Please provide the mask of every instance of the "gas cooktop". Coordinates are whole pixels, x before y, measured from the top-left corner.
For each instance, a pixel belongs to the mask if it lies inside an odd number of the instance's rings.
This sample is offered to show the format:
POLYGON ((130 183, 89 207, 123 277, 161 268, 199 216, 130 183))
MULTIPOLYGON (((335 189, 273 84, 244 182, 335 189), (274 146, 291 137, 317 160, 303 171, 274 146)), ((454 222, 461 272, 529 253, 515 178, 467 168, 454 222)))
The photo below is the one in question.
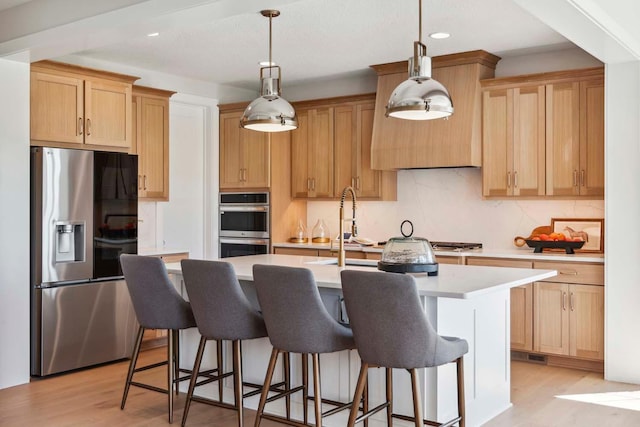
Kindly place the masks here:
POLYGON ((457 251, 473 249, 478 249, 482 248, 482 244, 480 243, 453 242, 430 241, 431 245, 434 250, 449 250, 454 251, 459 250, 457 251))

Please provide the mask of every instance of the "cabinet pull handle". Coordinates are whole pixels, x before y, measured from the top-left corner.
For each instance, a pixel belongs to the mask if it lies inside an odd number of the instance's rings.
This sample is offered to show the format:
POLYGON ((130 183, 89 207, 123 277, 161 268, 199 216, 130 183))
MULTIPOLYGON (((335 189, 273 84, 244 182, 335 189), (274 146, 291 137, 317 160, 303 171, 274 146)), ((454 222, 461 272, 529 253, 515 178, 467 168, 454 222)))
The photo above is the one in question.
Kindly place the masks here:
POLYGON ((239 172, 238 177, 239 182, 242 182, 243 180, 243 169, 241 168, 239 168, 239 172))
POLYGON ((86 132, 87 136, 90 136, 91 134, 91 121, 90 119, 86 119, 86 132))
POLYGON ((144 180, 143 188, 146 192, 147 188, 147 178, 146 174, 142 177, 144 178, 143 182, 144 180))
POLYGON ((572 291, 570 294, 570 311, 574 311, 575 302, 574 301, 574 294, 572 291))
POLYGON ((243 182, 246 182, 247 180, 247 169, 245 168, 242 169, 243 179, 242 177, 243 182))
POLYGON ((315 191, 315 178, 313 178, 311 179, 312 187, 312 191, 315 191))
POLYGON ((359 190, 360 190, 360 178, 358 175, 356 178, 356 189, 359 190))
POLYGON ((518 188, 518 175, 517 171, 514 171, 513 176, 514 174, 514 188, 518 188))
POLYGON ((585 171, 583 168, 580 172, 580 184, 583 188, 585 185, 585 171))
POLYGON ((142 190, 142 184, 143 180, 142 175, 138 175, 138 182, 139 180, 138 190, 142 190))
POLYGON ((562 294, 562 310, 565 311, 566 311, 567 294, 568 293, 564 292, 562 294))
POLYGON ((83 135, 84 128, 83 125, 83 121, 82 117, 79 117, 78 120, 78 133, 79 135, 83 135))
POLYGON ((578 175, 577 170, 574 170, 573 173, 573 186, 576 187, 578 186, 577 175, 578 175))
POLYGON ((307 178, 307 190, 310 191, 311 189, 311 179, 309 178, 307 178))
POLYGON ((510 188, 511 186, 511 173, 509 172, 507 172, 507 188, 510 188))
POLYGON ((558 273, 561 275, 570 275, 577 276, 578 274, 578 272, 574 270, 560 270, 558 273))
POLYGON ((355 187, 355 180, 353 177, 351 180, 351 187, 355 187))

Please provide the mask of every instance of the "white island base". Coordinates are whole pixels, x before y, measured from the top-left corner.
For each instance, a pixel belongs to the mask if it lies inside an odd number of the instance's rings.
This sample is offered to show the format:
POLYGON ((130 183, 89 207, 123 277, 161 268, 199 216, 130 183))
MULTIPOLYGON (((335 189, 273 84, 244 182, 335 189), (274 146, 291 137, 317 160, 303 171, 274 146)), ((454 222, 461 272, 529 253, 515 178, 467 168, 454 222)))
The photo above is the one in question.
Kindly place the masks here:
MULTIPOLYGON (((464 338, 469 342, 469 351, 464 358, 465 391, 467 427, 479 426, 510 407, 510 288, 554 276, 556 271, 451 265, 440 265, 439 276, 415 275, 422 304, 426 315, 439 334, 464 338)), ((345 314, 341 313, 340 267, 317 263, 327 259, 320 258, 280 255, 260 255, 223 259, 233 264, 245 292, 253 303, 257 305, 252 280, 252 264, 271 264, 311 268, 323 299, 330 313, 338 319, 345 314)), ((421 392, 425 417, 442 422, 457 416, 456 377, 455 363, 439 367, 420 370, 421 392)), ((355 350, 321 355, 322 397, 347 402, 352 398, 360 367, 359 355, 355 350)), ((242 342, 244 382, 263 383, 271 349, 269 342, 267 338, 242 342)), ((413 412, 409 374, 403 370, 394 370, 394 412, 413 417, 413 412)), ((196 329, 181 332, 181 367, 191 369, 200 338, 196 329)), ((383 402, 385 395, 384 369, 369 369, 370 408, 383 402)), ((346 426, 348 410, 326 418, 323 423, 327 426, 346 426)), ((208 345, 202 368, 215 368, 215 344, 212 340, 208 345)), ((292 417, 302 420, 302 395, 298 393, 292 396, 292 417)), ((174 275, 175 283, 186 298, 179 264, 168 264, 169 272, 174 275)), ((299 384, 301 380, 299 355, 292 355, 292 384, 299 384)), ((195 394, 217 399, 217 385, 210 384, 197 389, 195 394)), ((282 415, 285 413, 284 399, 266 405, 266 411, 282 415)), ((386 425, 385 412, 382 411, 370 418, 371 426, 386 425)), ((224 401, 233 402, 232 383, 229 379, 225 384, 224 401)), ((231 347, 225 342, 225 370, 231 370, 231 347)), ((246 408, 257 409, 258 395, 244 400, 246 408)), ((372 271, 370 267, 347 267, 343 268, 372 271)), ((395 425, 407 425, 411 424, 395 419, 395 425)), ((279 366, 275 371, 282 379, 282 370, 279 366)), ((310 407, 310 420, 314 411, 310 407)))

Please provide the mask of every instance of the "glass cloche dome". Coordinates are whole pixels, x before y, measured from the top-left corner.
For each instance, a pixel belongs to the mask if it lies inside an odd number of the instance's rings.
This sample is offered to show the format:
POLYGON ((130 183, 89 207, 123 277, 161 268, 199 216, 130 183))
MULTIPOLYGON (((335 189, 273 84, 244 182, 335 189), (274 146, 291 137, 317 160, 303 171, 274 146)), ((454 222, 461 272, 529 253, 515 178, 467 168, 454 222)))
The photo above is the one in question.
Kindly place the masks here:
POLYGON ((410 221, 406 220, 401 223, 401 232, 404 237, 394 237, 388 240, 383 251, 381 261, 378 262, 378 269, 383 271, 401 273, 427 273, 431 276, 437 275, 438 267, 432 247, 430 243, 427 239, 416 237, 412 237, 413 231, 413 225, 410 221), (405 234, 404 227, 407 223, 410 227, 410 232, 405 234))

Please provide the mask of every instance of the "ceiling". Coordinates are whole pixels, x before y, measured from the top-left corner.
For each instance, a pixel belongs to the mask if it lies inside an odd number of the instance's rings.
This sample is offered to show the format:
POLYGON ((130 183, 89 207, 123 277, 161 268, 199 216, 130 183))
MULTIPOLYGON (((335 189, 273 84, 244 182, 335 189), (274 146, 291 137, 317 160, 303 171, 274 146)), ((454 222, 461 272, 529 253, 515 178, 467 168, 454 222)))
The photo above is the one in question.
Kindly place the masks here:
MULTIPOLYGON (((370 72, 368 65, 404 60, 412 54, 413 42, 418 38, 418 0, 299 0, 280 6, 281 16, 273 19, 273 60, 282 67, 283 86, 310 81, 370 72)), ((191 25, 187 22, 170 30, 157 29, 159 36, 150 38, 143 34, 124 42, 76 53, 85 57, 128 65, 198 80, 256 90, 259 85, 259 61, 268 60, 268 19, 256 12, 238 14, 203 25, 191 25)), ((505 57, 531 51, 557 50, 570 44, 566 39, 524 11, 511 0, 425 0, 423 6, 423 35, 430 56, 480 49, 505 57), (426 35, 436 31, 450 32, 451 37, 443 40, 429 39, 426 35)), ((0 6, 18 1, 0 0, 0 6)))

